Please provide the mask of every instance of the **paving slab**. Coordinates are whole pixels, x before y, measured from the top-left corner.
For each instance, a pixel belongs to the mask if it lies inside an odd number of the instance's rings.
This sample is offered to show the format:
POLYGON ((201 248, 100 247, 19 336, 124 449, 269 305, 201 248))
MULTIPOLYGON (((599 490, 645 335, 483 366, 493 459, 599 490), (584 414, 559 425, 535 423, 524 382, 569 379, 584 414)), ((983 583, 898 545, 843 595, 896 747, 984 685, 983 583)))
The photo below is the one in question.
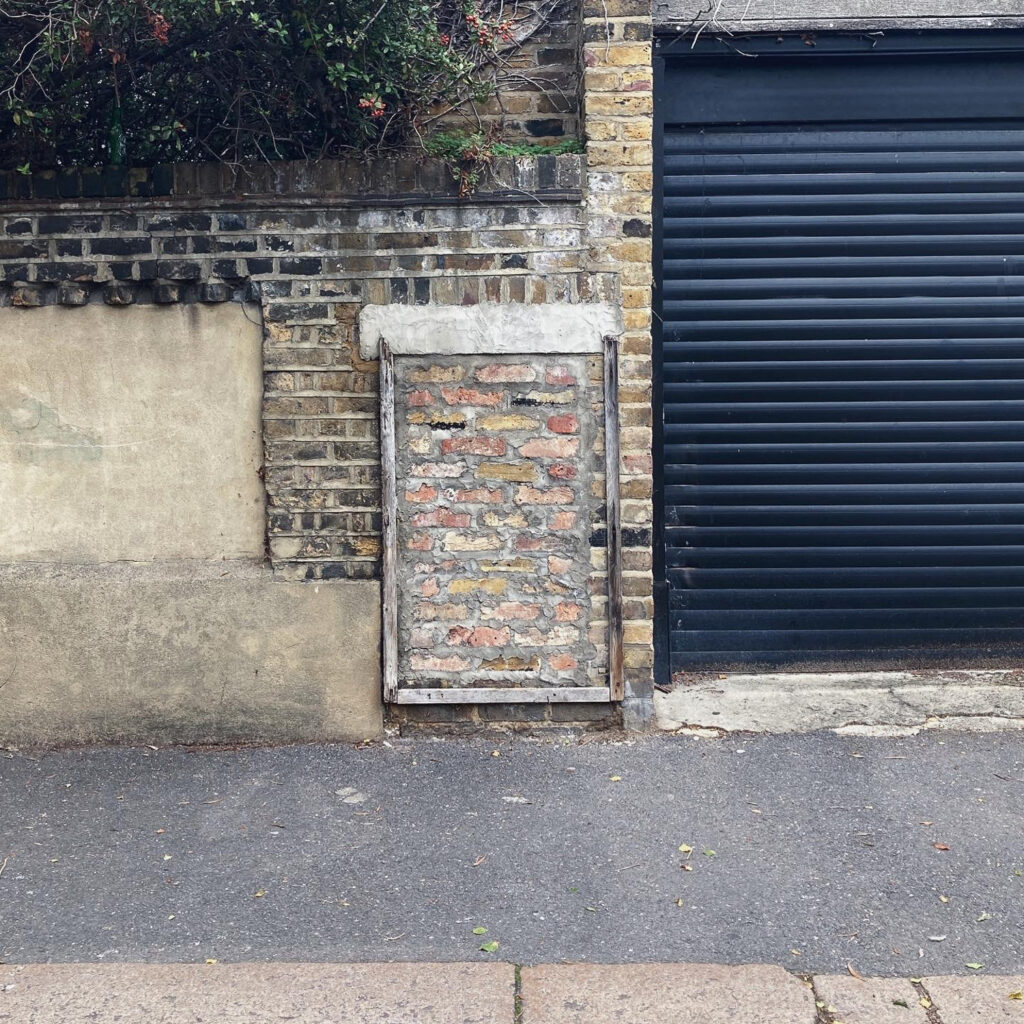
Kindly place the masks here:
POLYGON ((115 1021, 119 1024, 289 1024, 513 1024, 514 968, 507 964, 387 964, 318 964, 52 964, 0 967, 0 1022, 6 1024, 92 1024, 115 1021))
POLYGON ((815 989, 826 1011, 834 1020, 843 1024, 928 1024, 927 1014, 920 1003, 920 995, 907 979, 867 978, 862 980, 848 976, 819 976, 814 978, 815 989))
POLYGON ((969 977, 951 976, 925 978, 923 984, 934 1004, 943 1024, 1024 1024, 1024 999, 1018 1000, 1010 998, 1011 994, 1024 993, 1024 975, 1012 976, 973 976, 969 977))
POLYGON ((778 967, 758 965, 739 967, 691 964, 593 965, 548 965, 522 969, 523 1018, 529 1024, 663 1024, 667 1021, 692 1021, 701 1024, 814 1024, 816 1013, 812 991, 800 980, 778 967))

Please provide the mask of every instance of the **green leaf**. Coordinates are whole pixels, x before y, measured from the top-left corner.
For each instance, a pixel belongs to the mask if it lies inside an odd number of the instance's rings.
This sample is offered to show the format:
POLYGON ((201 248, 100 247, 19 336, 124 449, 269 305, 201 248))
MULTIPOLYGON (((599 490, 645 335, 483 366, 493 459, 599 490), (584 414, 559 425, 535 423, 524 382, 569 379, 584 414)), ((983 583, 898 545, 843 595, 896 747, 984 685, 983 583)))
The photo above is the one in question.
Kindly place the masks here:
POLYGON ((491 953, 496 952, 499 947, 498 941, 491 940, 480 945, 479 950, 484 952, 491 953))
POLYGON ((473 934, 477 935, 481 935, 486 934, 488 929, 485 927, 479 926, 481 927, 476 927, 472 929, 473 934))
POLYGON ((965 966, 972 970, 980 970, 985 966, 980 963, 966 963, 965 966))
POLYGON ((702 851, 704 856, 712 858, 717 856, 716 851, 710 849, 706 849, 702 851))
POLYGON ((894 999, 892 1001, 893 1005, 909 1009, 908 1003, 903 999, 894 999))

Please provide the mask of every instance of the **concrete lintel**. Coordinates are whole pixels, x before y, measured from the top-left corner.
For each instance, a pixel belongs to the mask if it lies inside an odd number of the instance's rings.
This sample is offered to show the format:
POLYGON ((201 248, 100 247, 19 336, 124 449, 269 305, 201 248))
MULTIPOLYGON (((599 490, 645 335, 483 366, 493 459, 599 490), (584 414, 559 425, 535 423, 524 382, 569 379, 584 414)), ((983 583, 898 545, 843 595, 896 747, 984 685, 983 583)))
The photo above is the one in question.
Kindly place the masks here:
POLYGON ((975 670, 969 671, 732 674, 677 685, 670 694, 655 694, 656 719, 661 729, 705 735, 731 732, 802 733, 827 729, 850 734, 908 735, 931 729, 964 729, 986 731, 1024 728, 1024 676, 1018 670, 975 670))
POLYGON ((365 359, 378 359, 381 339, 386 339, 394 355, 433 355, 542 353, 546 354, 599 353, 603 350, 603 337, 622 334, 620 310, 610 304, 597 303, 579 304, 558 303, 529 305, 514 303, 489 303, 473 306, 413 306, 394 304, 365 306, 360 313, 360 354, 365 359))
POLYGON ((999 16, 985 17, 889 17, 873 18, 779 17, 737 20, 733 19, 711 21, 684 19, 674 14, 669 4, 665 4, 656 16, 656 27, 659 35, 670 37, 674 34, 695 34, 699 31, 726 36, 743 36, 789 32, 871 32, 937 30, 983 30, 1016 29, 1024 26, 1024 17, 999 16))

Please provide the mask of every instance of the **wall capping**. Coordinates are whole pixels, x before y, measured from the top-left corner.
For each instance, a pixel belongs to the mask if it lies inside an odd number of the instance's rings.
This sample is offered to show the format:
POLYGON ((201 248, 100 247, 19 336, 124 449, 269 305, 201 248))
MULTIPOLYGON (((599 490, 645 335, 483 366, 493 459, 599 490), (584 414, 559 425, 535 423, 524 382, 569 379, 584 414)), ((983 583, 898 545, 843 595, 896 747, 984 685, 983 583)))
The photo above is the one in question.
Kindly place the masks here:
POLYGON ((148 168, 106 167, 49 170, 23 175, 13 170, 0 170, 0 201, 5 209, 45 205, 55 210, 69 202, 135 199, 171 206, 197 200, 245 201, 247 206, 260 199, 318 205, 458 203, 468 205, 490 202, 527 202, 581 199, 585 160, 580 154, 547 155, 497 158, 488 166, 476 190, 466 197, 459 194, 459 183, 446 160, 398 154, 386 158, 279 162, 233 166, 219 163, 159 165, 148 168))
POLYGON ((394 304, 364 306, 359 315, 359 336, 360 356, 365 359, 378 359, 381 341, 386 340, 393 355, 430 355, 542 353, 546 354, 599 353, 604 350, 604 338, 622 334, 621 312, 618 307, 603 303, 570 304, 566 303, 529 304, 515 303, 488 303, 471 306, 414 306, 394 304))

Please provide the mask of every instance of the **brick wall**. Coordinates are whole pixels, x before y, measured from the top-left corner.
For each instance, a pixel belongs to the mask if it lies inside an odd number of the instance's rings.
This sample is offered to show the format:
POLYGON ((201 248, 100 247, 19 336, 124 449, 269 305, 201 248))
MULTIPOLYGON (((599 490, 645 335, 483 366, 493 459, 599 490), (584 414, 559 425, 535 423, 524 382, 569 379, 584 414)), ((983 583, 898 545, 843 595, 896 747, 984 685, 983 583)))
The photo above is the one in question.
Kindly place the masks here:
MULTIPOLYGON (((0 173, 0 302, 23 305, 250 300, 259 305, 264 324, 265 364, 264 427, 268 557, 277 575, 286 579, 374 578, 379 574, 380 510, 377 362, 359 356, 358 314, 364 304, 611 303, 621 307, 624 331, 619 340, 619 381, 626 705, 635 722, 643 718, 652 683, 652 515, 651 306, 652 98, 649 3, 639 0, 583 0, 582 111, 588 156, 500 161, 478 195, 460 202, 448 167, 428 161, 267 165, 234 170, 214 165, 135 170, 105 169, 30 175, 0 173)), ((588 611, 591 641, 607 629, 600 600, 588 611)), ((528 115, 541 115, 540 92, 529 89, 528 115)), ((538 714, 518 708, 509 713, 523 718, 538 714)), ((583 708, 558 713, 583 718, 583 708)))
POLYGON ((399 356, 395 358, 395 408, 398 488, 399 674, 401 685, 426 688, 607 686, 607 633, 589 631, 591 619, 603 620, 605 578, 602 357, 594 355, 475 356, 399 356))
POLYGON ((587 268, 597 273, 611 273, 619 285, 625 332, 620 340, 619 390, 623 545, 624 657, 627 697, 637 699, 637 714, 643 718, 652 690, 653 655, 652 450, 652 338, 651 329, 653 153, 653 88, 651 58, 651 0, 584 0, 583 110, 588 170, 586 188, 587 268))
POLYGON ((502 139, 550 143, 578 137, 580 124, 579 57, 582 34, 580 15, 580 0, 565 0, 556 6, 544 25, 530 37, 515 54, 501 60, 496 72, 497 95, 485 103, 477 105, 463 114, 445 118, 450 123, 475 130, 479 126, 500 126, 502 139))
MULTIPOLYGON (((442 165, 380 165, 376 174, 364 164, 292 165, 249 169, 241 180, 220 168, 176 168, 168 178, 159 171, 107 181, 107 187, 147 191, 165 187, 168 197, 7 202, 0 217, 0 302, 29 307, 48 304, 251 301, 260 305, 264 324, 264 471, 268 500, 268 553, 276 574, 287 579, 378 578, 380 531, 377 363, 359 358, 357 331, 358 310, 366 303, 444 304, 578 302, 608 293, 610 284, 579 271, 581 159, 570 156, 499 162, 492 181, 470 202, 457 202, 452 174, 442 165), (254 191, 274 185, 273 174, 291 190, 287 200, 254 191), (239 201, 238 188, 256 193, 239 201)), ((65 190, 89 191, 96 183, 84 173, 62 183, 65 190)), ((40 175, 27 183, 45 192, 54 179, 40 175)))

